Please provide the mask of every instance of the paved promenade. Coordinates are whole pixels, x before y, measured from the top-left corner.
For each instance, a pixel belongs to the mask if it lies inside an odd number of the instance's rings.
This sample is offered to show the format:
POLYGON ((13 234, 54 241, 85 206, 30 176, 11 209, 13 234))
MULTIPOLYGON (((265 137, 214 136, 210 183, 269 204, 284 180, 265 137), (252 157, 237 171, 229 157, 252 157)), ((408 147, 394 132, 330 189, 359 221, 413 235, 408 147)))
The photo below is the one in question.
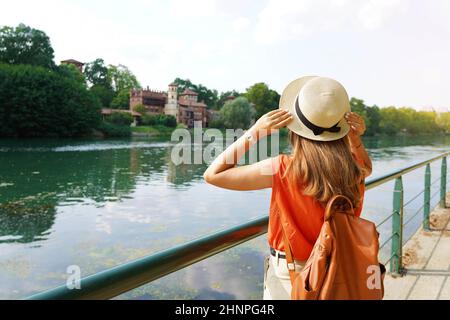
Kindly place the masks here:
MULTIPOLYGON (((430 224, 431 231, 427 231, 420 229, 404 247, 403 256, 403 262, 406 268, 406 276, 394 278, 388 274, 385 280, 385 299, 413 300, 418 299, 433 300, 437 299, 444 300, 450 300, 450 208, 442 209, 438 207, 431 213, 430 224)), ((450 207, 450 191, 447 195, 447 207, 450 207)))

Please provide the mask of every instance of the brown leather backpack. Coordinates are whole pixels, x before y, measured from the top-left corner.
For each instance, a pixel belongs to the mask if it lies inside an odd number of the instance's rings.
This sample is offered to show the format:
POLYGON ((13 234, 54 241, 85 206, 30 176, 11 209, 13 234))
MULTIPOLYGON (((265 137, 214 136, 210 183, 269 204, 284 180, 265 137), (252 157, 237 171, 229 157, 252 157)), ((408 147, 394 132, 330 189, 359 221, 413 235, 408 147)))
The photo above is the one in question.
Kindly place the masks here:
POLYGON ((325 211, 324 224, 310 256, 301 272, 296 272, 292 253, 288 239, 283 228, 286 257, 292 284, 291 300, 381 300, 384 295, 384 277, 386 269, 378 260, 379 243, 378 239, 379 235, 374 224, 367 220, 355 216, 352 203, 346 196, 336 195, 328 203, 325 211), (335 204, 338 199, 346 200, 337 209, 335 204))

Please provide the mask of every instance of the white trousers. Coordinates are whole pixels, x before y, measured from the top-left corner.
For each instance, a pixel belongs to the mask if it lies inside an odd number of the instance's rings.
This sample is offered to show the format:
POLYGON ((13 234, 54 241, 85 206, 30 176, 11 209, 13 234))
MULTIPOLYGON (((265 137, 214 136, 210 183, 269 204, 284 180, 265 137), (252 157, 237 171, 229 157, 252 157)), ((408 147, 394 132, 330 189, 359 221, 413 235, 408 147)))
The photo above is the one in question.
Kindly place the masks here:
MULTIPOLYGON (((264 265, 264 287, 263 300, 290 300, 292 287, 286 260, 270 255, 265 258, 264 265)), ((296 271, 300 272, 304 265, 304 262, 300 262, 296 261, 296 271)))

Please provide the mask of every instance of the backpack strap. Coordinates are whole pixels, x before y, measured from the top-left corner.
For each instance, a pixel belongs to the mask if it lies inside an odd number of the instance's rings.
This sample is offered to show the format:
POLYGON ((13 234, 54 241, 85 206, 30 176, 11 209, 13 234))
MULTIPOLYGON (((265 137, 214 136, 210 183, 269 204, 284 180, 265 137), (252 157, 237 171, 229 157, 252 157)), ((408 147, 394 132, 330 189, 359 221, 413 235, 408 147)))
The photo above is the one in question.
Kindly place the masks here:
POLYGON ((353 215, 354 215, 354 210, 352 201, 347 197, 343 195, 334 195, 328 202, 325 211, 324 217, 324 221, 326 221, 330 219, 332 214, 332 209, 335 202, 339 199, 343 199, 350 204, 351 211, 349 213, 353 215))
MULTIPOLYGON (((277 211, 280 218, 280 222, 282 230, 283 235, 283 239, 286 257, 287 265, 289 271, 291 282, 293 285, 295 277, 295 263, 291 248, 290 243, 283 225, 280 213, 277 211)), ((328 202, 325 211, 325 216, 324 214, 325 221, 329 220, 331 216, 332 212, 333 205, 335 201, 341 198, 345 200, 350 204, 351 214, 354 214, 354 210, 352 201, 347 197, 343 195, 334 195, 328 202)))
POLYGON ((294 283, 295 275, 295 262, 293 257, 291 248, 285 229, 281 220, 281 216, 277 210, 280 218, 281 229, 282 227, 283 238, 285 253, 286 257, 287 267, 289 271, 290 279, 292 284, 294 283))

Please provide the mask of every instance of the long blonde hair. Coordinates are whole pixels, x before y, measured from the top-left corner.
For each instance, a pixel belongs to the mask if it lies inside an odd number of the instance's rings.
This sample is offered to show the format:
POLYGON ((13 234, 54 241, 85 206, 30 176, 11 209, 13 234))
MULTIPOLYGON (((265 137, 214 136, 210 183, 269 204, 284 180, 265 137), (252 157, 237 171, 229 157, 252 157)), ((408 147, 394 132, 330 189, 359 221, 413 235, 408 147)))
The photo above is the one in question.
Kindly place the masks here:
POLYGON ((301 137, 290 131, 289 136, 293 151, 293 159, 290 163, 286 171, 286 176, 295 182, 303 184, 303 192, 305 195, 312 196, 324 207, 333 196, 338 194, 346 196, 353 202, 354 208, 359 208, 361 200, 361 193, 359 186, 364 180, 363 172, 355 162, 350 149, 348 141, 346 137, 338 140, 329 142, 315 141, 301 137))

